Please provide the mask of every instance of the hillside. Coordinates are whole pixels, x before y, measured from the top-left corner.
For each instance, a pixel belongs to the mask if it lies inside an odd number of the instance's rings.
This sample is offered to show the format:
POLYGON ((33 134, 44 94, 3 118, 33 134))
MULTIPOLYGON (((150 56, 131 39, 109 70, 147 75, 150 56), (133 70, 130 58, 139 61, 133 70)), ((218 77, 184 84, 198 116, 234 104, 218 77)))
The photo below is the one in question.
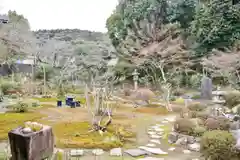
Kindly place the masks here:
POLYGON ((99 32, 92 32, 84 30, 74 29, 58 29, 56 30, 41 30, 34 32, 37 39, 38 48, 39 56, 38 56, 41 61, 51 64, 54 66, 61 66, 65 63, 68 58, 74 58, 77 63, 84 60, 85 64, 90 65, 96 65, 102 61, 106 61, 103 59, 108 59, 114 56, 114 50, 109 39, 108 39, 107 35, 99 32))

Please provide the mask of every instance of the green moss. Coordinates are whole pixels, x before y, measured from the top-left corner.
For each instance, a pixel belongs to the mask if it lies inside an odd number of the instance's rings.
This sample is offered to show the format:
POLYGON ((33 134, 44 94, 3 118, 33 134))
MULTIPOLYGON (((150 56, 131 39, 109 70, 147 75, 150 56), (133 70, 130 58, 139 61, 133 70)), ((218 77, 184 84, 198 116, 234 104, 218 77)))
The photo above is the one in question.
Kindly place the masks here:
MULTIPOLYGON (((101 148, 105 150, 107 150, 111 148, 119 147, 123 146, 123 139, 120 138, 118 133, 116 132, 116 128, 112 127, 109 127, 108 132, 105 132, 102 136, 97 132, 90 132, 88 131, 92 128, 91 127, 88 122, 61 122, 63 123, 58 123, 52 126, 56 139, 56 146, 60 148, 101 148)), ((119 133, 122 135, 119 135, 126 138, 132 136, 132 134, 125 134, 119 133)))
POLYGON ((26 112, 28 113, 8 113, 0 114, 0 127, 1 125, 0 134, 0 140, 6 140, 8 137, 8 132, 13 129, 19 126, 23 126, 24 124, 24 122, 31 121, 36 121, 40 119, 45 116, 38 113, 30 112, 26 112))

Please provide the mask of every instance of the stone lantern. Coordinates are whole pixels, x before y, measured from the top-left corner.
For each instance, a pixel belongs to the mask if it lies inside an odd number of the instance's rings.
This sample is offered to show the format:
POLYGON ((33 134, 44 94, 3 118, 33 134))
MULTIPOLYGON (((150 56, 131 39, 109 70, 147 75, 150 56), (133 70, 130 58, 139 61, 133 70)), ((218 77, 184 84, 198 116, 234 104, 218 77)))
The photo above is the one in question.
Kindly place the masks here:
POLYGON ((137 70, 136 68, 132 74, 133 76, 134 85, 134 89, 137 90, 138 88, 138 84, 139 72, 138 74, 137 70))

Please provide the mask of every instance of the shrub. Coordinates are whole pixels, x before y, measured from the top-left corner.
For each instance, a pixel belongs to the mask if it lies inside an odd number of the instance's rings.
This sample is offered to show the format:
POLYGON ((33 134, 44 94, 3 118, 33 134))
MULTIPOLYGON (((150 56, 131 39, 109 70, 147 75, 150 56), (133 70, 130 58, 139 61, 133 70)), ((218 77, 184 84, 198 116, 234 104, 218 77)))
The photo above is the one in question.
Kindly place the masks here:
POLYGON ((206 109, 206 105, 204 105, 200 103, 193 103, 188 105, 188 109, 191 111, 198 111, 196 112, 200 111, 204 111, 202 110, 206 109))
POLYGON ((23 112, 27 112, 28 110, 28 106, 29 108, 28 104, 21 101, 17 102, 19 103, 12 105, 6 107, 14 111, 15 112, 19 113, 23 112))
POLYGON ((214 118, 208 118, 205 122, 205 126, 206 126, 208 130, 229 130, 230 126, 230 122, 229 119, 228 119, 224 117, 218 117, 214 118))
POLYGON ((208 112, 204 111, 200 112, 196 112, 196 118, 199 118, 205 121, 206 120, 208 119, 210 115, 209 114, 208 112))
POLYGON ((236 91, 232 92, 231 92, 225 95, 224 94, 225 104, 229 109, 231 109, 235 106, 239 104, 240 104, 240 92, 236 91))
POLYGON ((18 97, 18 95, 16 94, 11 94, 9 97, 12 99, 17 99, 18 97))
POLYGON ((234 138, 231 133, 227 132, 228 131, 215 130, 213 131, 209 131, 205 132, 201 139, 200 144, 200 150, 202 154, 206 159, 217 160, 222 160, 231 159, 236 156, 236 152, 234 151, 233 147, 235 144, 236 143, 234 138))
POLYGON ((184 94, 185 93, 184 89, 178 88, 177 89, 173 91, 173 95, 176 96, 180 96, 184 94))
POLYGON ((204 126, 196 126, 198 127, 194 128, 193 133, 193 135, 199 137, 203 135, 207 130, 204 126))
POLYGON ((185 118, 180 118, 175 121, 174 126, 175 131, 179 132, 179 133, 191 135, 192 134, 195 127, 194 123, 189 119, 185 118))
POLYGON ((0 86, 1 90, 4 95, 8 94, 8 91, 17 89, 18 88, 16 84, 8 81, 1 81, 0 86))

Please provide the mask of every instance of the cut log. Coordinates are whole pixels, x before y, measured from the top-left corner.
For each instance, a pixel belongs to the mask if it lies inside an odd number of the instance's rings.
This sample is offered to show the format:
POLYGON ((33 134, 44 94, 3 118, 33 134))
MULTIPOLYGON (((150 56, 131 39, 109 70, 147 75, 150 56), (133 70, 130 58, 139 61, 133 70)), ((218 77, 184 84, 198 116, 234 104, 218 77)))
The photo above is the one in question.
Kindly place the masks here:
POLYGON ((22 131, 23 127, 19 127, 9 132, 8 135, 10 143, 11 152, 12 156, 12 160, 42 160, 51 157, 53 153, 54 147, 54 137, 51 126, 43 126, 42 130, 25 134, 22 131))

